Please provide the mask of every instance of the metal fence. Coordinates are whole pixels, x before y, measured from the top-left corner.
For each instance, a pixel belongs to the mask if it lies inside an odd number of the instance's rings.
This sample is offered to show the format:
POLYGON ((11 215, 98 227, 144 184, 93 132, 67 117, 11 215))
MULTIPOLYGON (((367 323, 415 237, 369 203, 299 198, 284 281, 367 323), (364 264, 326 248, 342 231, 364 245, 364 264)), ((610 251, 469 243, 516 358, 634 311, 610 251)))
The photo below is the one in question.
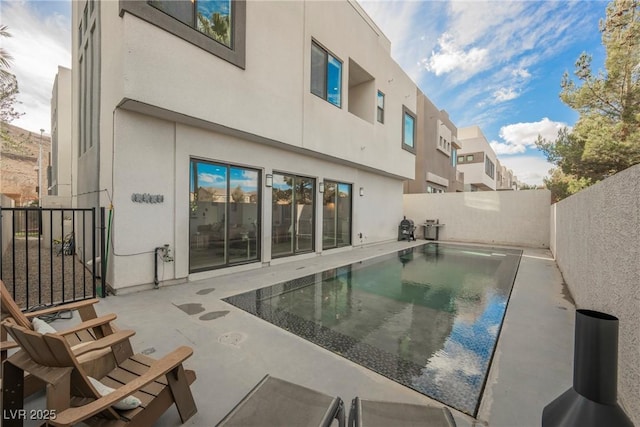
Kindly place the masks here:
POLYGON ((26 310, 43 307, 105 295, 105 287, 97 284, 105 273, 96 269, 103 265, 98 261, 104 252, 104 207, 97 218, 96 209, 28 208, 0 208, 1 225, 0 238, 2 245, 0 268, 0 277, 20 307, 26 310))

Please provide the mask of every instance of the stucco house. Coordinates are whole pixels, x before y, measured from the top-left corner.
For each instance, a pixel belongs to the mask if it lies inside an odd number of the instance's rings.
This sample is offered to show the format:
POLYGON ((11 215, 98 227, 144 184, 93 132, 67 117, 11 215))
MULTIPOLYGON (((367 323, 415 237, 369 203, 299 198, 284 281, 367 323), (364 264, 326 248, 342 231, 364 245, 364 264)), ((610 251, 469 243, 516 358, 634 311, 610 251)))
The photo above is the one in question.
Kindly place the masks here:
POLYGON ((497 156, 479 127, 477 126, 471 126, 458 129, 458 139, 462 147, 457 154, 457 167, 460 172, 464 173, 464 183, 465 191, 494 191, 497 189, 496 184, 496 174, 497 156))
MULTIPOLYGON (((403 180, 414 179, 417 118, 417 87, 390 55, 390 42, 355 1, 318 2, 180 1, 84 1, 73 2, 72 116, 73 150, 78 159, 72 163, 75 207, 112 207, 107 283, 117 292, 153 285, 156 248, 168 245, 171 255, 162 264, 160 284, 192 280, 350 248, 354 246, 395 239, 402 214, 403 180)), ((80 253, 90 253, 90 248, 78 248, 80 253)))

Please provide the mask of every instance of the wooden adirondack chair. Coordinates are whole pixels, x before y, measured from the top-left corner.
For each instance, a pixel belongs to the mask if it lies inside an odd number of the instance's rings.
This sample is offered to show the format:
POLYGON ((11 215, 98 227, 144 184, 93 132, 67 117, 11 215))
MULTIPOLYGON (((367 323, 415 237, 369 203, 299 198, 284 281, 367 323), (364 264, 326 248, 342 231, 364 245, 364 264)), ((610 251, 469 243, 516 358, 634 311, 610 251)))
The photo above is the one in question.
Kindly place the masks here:
MULTIPOLYGON (((66 340, 57 334, 42 335, 7 320, 2 324, 23 350, 5 360, 5 381, 3 397, 4 414, 16 414, 24 407, 20 389, 24 371, 36 376, 47 384, 47 409, 51 415, 56 414, 47 423, 54 426, 71 426, 81 422, 89 425, 110 426, 150 426, 175 402, 183 424, 198 411, 189 386, 195 381, 195 372, 183 369, 182 363, 194 352, 188 347, 180 347, 158 361, 139 353, 128 357, 113 352, 117 367, 103 378, 96 378, 107 386, 116 390, 102 397, 94 386, 66 340), (113 405, 131 394, 143 401, 139 407, 125 411, 114 409, 113 405)), ((114 349, 117 343, 127 341, 134 332, 119 331, 89 344, 79 352, 105 348, 114 349)), ((5 419, 6 427, 22 426, 22 419, 5 419)))
MULTIPOLYGON (((45 316, 65 311, 76 311, 80 314, 81 323, 71 328, 57 333, 65 338, 73 349, 78 349, 99 338, 112 334, 116 329, 111 323, 117 316, 113 314, 97 317, 94 305, 100 300, 92 299, 65 304, 29 313, 23 313, 2 281, 0 279, 0 311, 2 320, 9 318, 19 325, 29 330, 33 330, 31 319, 41 316, 45 316)), ((115 362, 109 349, 103 349, 90 352, 84 352, 79 361, 92 376, 100 376, 114 368, 115 362)), ((4 361, 7 357, 9 350, 19 347, 18 343, 8 340, 5 329, 0 326, 0 361, 4 361)), ((24 391, 25 397, 42 388, 42 384, 33 378, 27 378, 24 391)), ((123 354, 132 355, 133 351, 128 341, 118 344, 117 351, 123 354)), ((2 372, 0 368, 0 378, 2 378, 2 372)))

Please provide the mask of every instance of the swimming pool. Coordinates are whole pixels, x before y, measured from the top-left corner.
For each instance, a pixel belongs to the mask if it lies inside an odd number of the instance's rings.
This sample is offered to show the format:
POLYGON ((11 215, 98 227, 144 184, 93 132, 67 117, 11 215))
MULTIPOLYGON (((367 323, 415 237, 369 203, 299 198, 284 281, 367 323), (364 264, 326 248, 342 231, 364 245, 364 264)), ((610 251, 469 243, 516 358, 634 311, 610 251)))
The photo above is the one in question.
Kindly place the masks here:
POLYGON ((508 301, 520 261, 522 250, 436 243, 430 243, 226 298, 227 302, 361 365, 468 414, 475 416, 508 301))

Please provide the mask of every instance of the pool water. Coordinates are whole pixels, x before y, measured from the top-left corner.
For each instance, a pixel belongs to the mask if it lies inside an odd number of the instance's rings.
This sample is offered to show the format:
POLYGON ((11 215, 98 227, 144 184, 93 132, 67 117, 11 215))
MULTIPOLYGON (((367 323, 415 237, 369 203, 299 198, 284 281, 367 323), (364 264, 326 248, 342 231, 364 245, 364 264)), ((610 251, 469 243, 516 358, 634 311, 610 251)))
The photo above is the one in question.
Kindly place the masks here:
POLYGON ((431 243, 333 269, 227 298, 227 302, 344 357, 456 409, 475 416, 521 256, 522 251, 502 248, 431 243))

